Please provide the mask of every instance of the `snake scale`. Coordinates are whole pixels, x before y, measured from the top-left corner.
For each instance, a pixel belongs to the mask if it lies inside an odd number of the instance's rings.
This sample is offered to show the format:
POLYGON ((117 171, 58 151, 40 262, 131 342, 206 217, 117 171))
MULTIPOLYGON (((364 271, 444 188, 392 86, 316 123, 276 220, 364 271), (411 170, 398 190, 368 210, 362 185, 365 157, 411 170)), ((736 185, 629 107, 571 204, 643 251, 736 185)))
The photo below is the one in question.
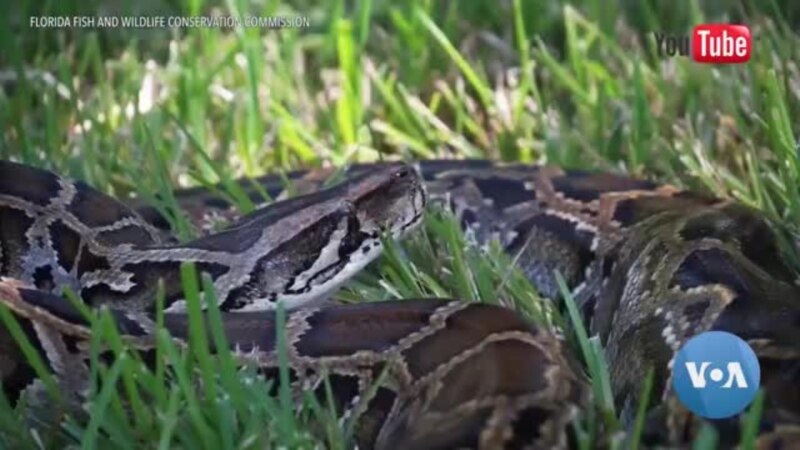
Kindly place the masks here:
MULTIPOLYGON (((796 448, 800 431, 800 286, 778 251, 772 231, 758 213, 739 204, 619 175, 480 161, 431 161, 416 164, 380 163, 350 166, 343 182, 327 188, 328 171, 297 172, 240 183, 255 203, 263 203, 263 194, 280 199, 239 218, 225 198, 199 188, 175 192, 179 205, 204 235, 190 242, 177 242, 159 210, 139 203, 129 206, 85 185, 36 168, 0 161, 0 300, 15 316, 64 391, 80 395, 86 389, 88 321, 59 295, 65 287, 77 292, 90 307, 108 309, 126 339, 141 352, 153 347, 155 288, 162 279, 166 297, 165 325, 176 342, 187 340, 188 326, 180 280, 180 263, 190 261, 211 277, 223 314, 225 333, 236 355, 268 377, 276 374, 275 307, 279 301, 288 307, 286 334, 293 386, 298 390, 320 392, 326 376, 339 412, 356 420, 355 442, 361 449, 566 448, 576 445, 570 422, 592 399, 586 375, 562 338, 503 307, 445 299, 400 300, 348 305, 329 305, 322 301, 381 252, 383 233, 399 239, 420 223, 427 203, 450 208, 475 243, 499 242, 544 298, 559 299, 554 273, 557 269, 569 284, 592 334, 598 336, 605 349, 614 401, 628 422, 640 400, 645 372, 654 369, 654 388, 643 440, 645 446, 687 448, 702 421, 684 410, 669 389, 670 361, 683 342, 703 330, 726 330, 746 339, 760 358, 765 404, 758 435, 758 448, 796 448), (297 195, 284 199, 287 178, 297 195), (230 224, 217 232, 219 220, 230 224)), ((41 398, 43 387, 8 331, 0 334, 0 375, 5 395, 12 400, 41 398)), ((724 449, 738 441, 739 418, 713 421, 724 449)))

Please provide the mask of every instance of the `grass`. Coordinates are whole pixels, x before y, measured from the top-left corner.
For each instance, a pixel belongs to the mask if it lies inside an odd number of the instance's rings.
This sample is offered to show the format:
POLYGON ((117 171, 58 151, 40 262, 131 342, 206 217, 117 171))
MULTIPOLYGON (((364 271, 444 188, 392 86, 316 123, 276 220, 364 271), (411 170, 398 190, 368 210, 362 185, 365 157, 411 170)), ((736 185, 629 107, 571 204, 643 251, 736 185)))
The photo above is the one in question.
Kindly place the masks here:
MULTIPOLYGON (((279 170, 389 158, 478 157, 632 173, 730 197, 763 211, 778 231, 786 258, 800 271, 800 256, 793 242, 800 231, 799 162, 794 127, 800 113, 800 76, 797 29, 800 11, 791 1, 688 2, 680 9, 670 1, 604 2, 597 0, 534 3, 521 0, 456 2, 355 0, 346 2, 194 0, 181 7, 166 1, 100 3, 96 1, 35 2, 22 0, 0 15, 0 156, 60 171, 120 197, 139 195, 174 213, 173 186, 224 184, 226 194, 245 210, 253 208, 230 180, 279 170), (199 14, 303 15, 311 19, 309 29, 165 29, 38 29, 27 26, 29 15, 190 15, 199 14), (756 38, 752 61, 742 66, 702 66, 683 58, 661 59, 655 47, 654 30, 685 35, 696 22, 749 23, 756 38)), ((268 383, 236 373, 229 358, 209 358, 202 343, 221 336, 194 336, 191 351, 174 347, 164 334, 158 336, 159 350, 171 364, 148 369, 121 345, 108 319, 95 321, 98 343, 108 343, 117 357, 111 366, 96 365, 92 376, 120 382, 124 389, 97 391, 88 423, 72 418, 56 431, 21 427, 23 410, 0 406, 1 445, 9 448, 74 447, 309 448, 319 442, 309 431, 321 422, 324 445, 343 449, 348 443, 327 411, 309 399, 290 414, 285 395, 271 396, 268 383), (190 381, 196 372, 203 378, 201 391, 190 381)), ((576 313, 563 317, 538 298, 529 284, 496 248, 487 256, 468 247, 453 220, 432 213, 421 232, 402 245, 390 244, 382 260, 348 286, 341 297, 353 301, 432 295, 502 303, 545 325, 580 330, 576 313)), ((598 404, 575 426, 584 448, 590 448, 599 427, 617 428, 606 390, 599 346, 585 336, 573 337, 577 354, 584 360, 598 393, 598 404)), ((193 233, 179 214, 172 214, 173 226, 184 239, 193 233)), ((696 448, 714 448, 713 430, 702 433, 696 448)), ((203 282, 186 273, 187 289, 203 282)))

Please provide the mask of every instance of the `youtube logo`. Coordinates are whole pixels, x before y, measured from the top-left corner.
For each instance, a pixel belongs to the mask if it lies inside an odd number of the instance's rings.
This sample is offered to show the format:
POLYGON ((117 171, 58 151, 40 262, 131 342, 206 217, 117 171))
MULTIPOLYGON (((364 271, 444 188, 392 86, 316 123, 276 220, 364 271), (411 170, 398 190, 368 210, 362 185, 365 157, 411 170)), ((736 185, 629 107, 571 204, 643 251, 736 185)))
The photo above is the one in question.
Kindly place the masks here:
POLYGON ((752 43, 751 34, 749 28, 743 25, 721 24, 701 24, 694 28, 692 34, 692 56, 695 61, 701 63, 728 64, 737 64, 749 61, 751 55, 752 43))
POLYGON ((749 27, 745 25, 725 24, 702 24, 695 26, 690 36, 676 36, 658 32, 654 33, 657 51, 660 56, 691 56, 694 61, 700 63, 723 64, 737 64, 749 61, 752 53, 752 39, 749 27))

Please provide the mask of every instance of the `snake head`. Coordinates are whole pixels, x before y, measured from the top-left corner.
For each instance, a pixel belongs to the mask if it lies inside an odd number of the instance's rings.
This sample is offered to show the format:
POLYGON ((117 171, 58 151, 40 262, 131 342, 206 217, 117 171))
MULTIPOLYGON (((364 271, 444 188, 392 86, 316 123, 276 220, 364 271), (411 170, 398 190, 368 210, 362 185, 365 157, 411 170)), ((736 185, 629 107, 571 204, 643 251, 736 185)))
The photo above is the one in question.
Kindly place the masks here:
POLYGON ((376 237, 383 232, 393 237, 400 237, 421 222, 426 201, 426 193, 420 176, 416 170, 407 164, 397 164, 388 164, 368 173, 364 173, 348 181, 348 192, 346 196, 355 206, 362 232, 371 237, 376 237))
MULTIPOLYGON (((387 163, 367 172, 361 172, 332 187, 271 204, 244 217, 225 230, 182 245, 174 250, 186 254, 190 250, 199 266, 223 256, 229 260, 212 276, 223 310, 240 311, 271 309, 281 300, 290 309, 323 299, 379 255, 382 249, 381 234, 396 238, 420 223, 425 205, 425 194, 420 177, 409 165, 387 163)), ((176 284, 174 307, 176 311, 183 307, 180 286, 176 284)), ((154 272, 152 276, 164 276, 154 272)))

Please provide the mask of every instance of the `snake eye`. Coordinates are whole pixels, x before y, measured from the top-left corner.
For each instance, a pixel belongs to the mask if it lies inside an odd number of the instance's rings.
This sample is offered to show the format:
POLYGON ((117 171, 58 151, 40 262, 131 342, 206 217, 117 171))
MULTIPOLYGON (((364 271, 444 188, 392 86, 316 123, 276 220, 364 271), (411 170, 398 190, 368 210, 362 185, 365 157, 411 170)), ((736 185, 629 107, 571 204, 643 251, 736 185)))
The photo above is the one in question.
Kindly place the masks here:
POLYGON ((411 168, 407 167, 403 167, 395 173, 395 177, 399 179, 403 179, 409 177, 411 174, 411 168))

